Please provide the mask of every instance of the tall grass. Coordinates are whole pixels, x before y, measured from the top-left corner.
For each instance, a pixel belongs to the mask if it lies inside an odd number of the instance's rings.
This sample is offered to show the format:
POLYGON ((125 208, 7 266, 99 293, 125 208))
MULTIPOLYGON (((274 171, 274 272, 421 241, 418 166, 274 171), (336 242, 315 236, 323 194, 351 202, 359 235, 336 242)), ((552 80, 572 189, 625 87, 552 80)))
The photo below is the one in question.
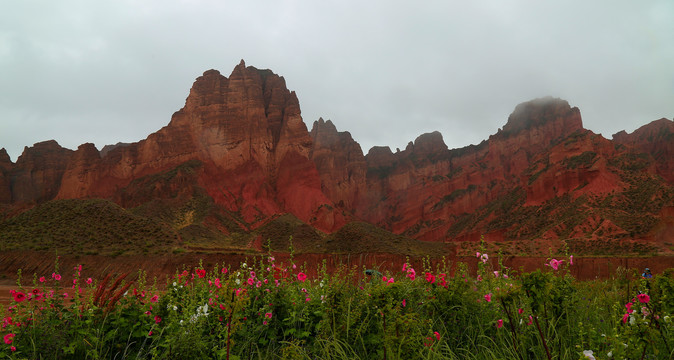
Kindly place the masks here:
POLYGON ((341 267, 330 273, 320 264, 315 278, 305 279, 306 267, 291 263, 278 263, 272 255, 255 263, 225 264, 207 270, 201 266, 180 270, 163 284, 148 284, 142 272, 136 275, 113 274, 99 281, 80 278, 82 269, 75 267, 72 277, 58 274, 58 265, 51 276, 36 274, 30 284, 23 284, 20 274, 12 295, 14 299, 3 312, 0 357, 15 359, 419 359, 582 359, 591 353, 596 358, 672 358, 674 331, 671 314, 674 309, 674 281, 669 271, 645 281, 629 271, 621 271, 612 279, 580 282, 572 278, 568 273, 569 260, 550 262, 540 270, 529 273, 516 273, 481 255, 477 274, 470 274, 464 264, 457 264, 454 276, 449 276, 449 264, 414 269, 408 264, 400 264, 400 272, 381 274, 372 270, 363 278, 364 269, 341 267))

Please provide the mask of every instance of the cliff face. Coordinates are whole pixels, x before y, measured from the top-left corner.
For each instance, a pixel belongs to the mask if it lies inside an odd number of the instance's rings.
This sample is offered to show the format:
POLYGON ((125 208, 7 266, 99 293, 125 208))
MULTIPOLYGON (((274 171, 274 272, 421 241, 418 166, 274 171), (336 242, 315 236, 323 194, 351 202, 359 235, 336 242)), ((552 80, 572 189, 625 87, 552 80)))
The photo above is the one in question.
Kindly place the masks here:
POLYGON ((672 183, 674 182, 674 152, 674 120, 670 120, 663 118, 652 122, 639 128, 630 134, 623 131, 613 135, 614 142, 633 148, 640 152, 646 153, 652 156, 655 161, 658 174, 672 183))
POLYGON ((331 231, 345 222, 340 213, 330 210, 332 203, 321 191, 320 177, 313 162, 309 158, 312 141, 302 120, 296 94, 287 89, 283 78, 270 71, 247 67, 242 60, 228 79, 215 70, 207 71, 195 81, 184 107, 175 113, 168 125, 141 142, 106 148, 102 157, 92 144, 83 144, 75 152, 63 150, 53 141, 27 149, 12 170, 12 193, 14 202, 39 202, 55 198, 76 198, 97 197, 122 199, 135 204, 128 194, 139 194, 132 181, 155 174, 169 171, 187 162, 197 160, 203 165, 196 170, 199 174, 187 188, 203 188, 226 213, 238 218, 246 231, 274 215, 289 212, 322 230, 331 231))
POLYGON ((366 156, 348 132, 339 132, 330 120, 315 121, 310 132, 305 128, 296 94, 287 89, 283 78, 270 71, 247 67, 242 61, 227 78, 215 70, 208 70, 194 82, 183 108, 174 113, 168 125, 137 143, 106 146, 100 152, 91 144, 83 144, 75 151, 62 148, 53 140, 28 147, 14 165, 4 151, 0 151, 0 203, 26 207, 55 199, 104 198, 169 225, 182 236, 219 238, 223 234, 253 231, 288 213, 320 230, 332 233, 348 222, 364 221, 392 232, 427 241, 477 240, 482 234, 489 240, 663 238, 672 231, 670 209, 674 207, 674 122, 663 118, 628 134, 620 132, 610 141, 583 128, 580 110, 557 98, 541 98, 517 105, 502 129, 478 145, 449 150, 439 132, 420 135, 402 151, 393 152, 387 147, 373 147, 366 156))

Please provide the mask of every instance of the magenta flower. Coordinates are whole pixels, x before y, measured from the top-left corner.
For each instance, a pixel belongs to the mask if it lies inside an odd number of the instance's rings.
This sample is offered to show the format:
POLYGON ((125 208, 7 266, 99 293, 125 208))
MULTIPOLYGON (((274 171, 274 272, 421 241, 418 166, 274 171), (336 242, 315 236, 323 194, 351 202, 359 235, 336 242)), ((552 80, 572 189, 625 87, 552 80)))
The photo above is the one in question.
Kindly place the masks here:
POLYGON ((41 282, 45 282, 45 280, 46 280, 44 276, 42 277, 40 277, 39 280, 41 282))
POLYGON ((303 272, 301 272, 297 274, 297 277, 298 281, 303 282, 307 279, 306 273, 305 275, 303 272))
POLYGON ((650 299, 649 295, 645 294, 639 294, 637 297, 640 302, 643 303, 647 303, 651 300, 650 299))
POLYGON ((22 302, 26 299, 26 295, 24 293, 20 292, 15 292, 11 295, 13 295, 15 301, 18 302, 22 302))
POLYGON ((157 324, 158 324, 162 321, 161 317, 157 316, 156 315, 154 319, 156 323, 157 324))
POLYGON ((500 329, 502 326, 503 328, 503 321, 502 319, 498 319, 497 322, 496 326, 500 329))
POLYGON ((487 302, 491 302, 492 295, 493 294, 489 293, 485 295, 484 296, 484 297, 487 302))
POLYGON ((573 265, 573 255, 570 255, 569 259, 570 265, 573 265))
POLYGON ((439 333, 440 332, 435 331, 434 334, 437 340, 438 341, 439 341, 441 337, 439 333))
POLYGON ((4 335, 4 343, 8 345, 12 343, 15 336, 15 334, 11 333, 4 335))
POLYGON ((265 312, 265 317, 269 319, 273 318, 272 317, 272 313, 271 312, 267 312, 266 314, 265 312))
POLYGON ((625 313, 622 320, 623 323, 626 323, 630 315, 629 313, 625 313))
POLYGON ((404 298, 402 301, 402 306, 405 307, 406 305, 406 301, 404 298))
POLYGON ((551 267, 555 270, 558 270, 559 267, 563 261, 564 260, 559 260, 553 259, 549 261, 551 262, 545 264, 546 266, 550 266, 551 267))
POLYGON ((86 281, 86 284, 91 284, 93 282, 92 278, 89 277, 86 281))

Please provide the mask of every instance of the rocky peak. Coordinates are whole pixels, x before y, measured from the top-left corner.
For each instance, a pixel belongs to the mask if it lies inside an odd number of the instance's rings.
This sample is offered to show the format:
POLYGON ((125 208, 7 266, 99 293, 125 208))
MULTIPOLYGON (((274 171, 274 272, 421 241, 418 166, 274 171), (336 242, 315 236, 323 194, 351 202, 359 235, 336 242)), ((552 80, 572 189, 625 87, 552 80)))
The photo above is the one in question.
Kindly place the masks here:
POLYGON ((5 148, 1 148, 0 151, 0 169, 7 169, 13 164, 5 148))
POLYGON ((524 130, 549 126, 551 126, 558 132, 557 136, 566 135, 582 128, 582 122, 579 109, 576 107, 571 108, 567 101, 561 99, 549 97, 545 97, 518 104, 510 116, 506 124, 495 136, 505 138, 515 136, 524 130))
POLYGON ((73 151, 62 147, 54 140, 49 140, 37 143, 36 143, 31 147, 25 147, 23 153, 18 157, 16 164, 18 168, 28 163, 44 164, 56 159, 63 159, 68 157, 73 151))
POLYGON ((613 135, 613 140, 617 143, 632 147, 649 154, 654 158, 659 175, 671 182, 674 182, 674 165, 671 160, 674 158, 674 120, 664 118, 656 120, 637 129, 632 133, 628 133, 624 131, 619 132, 613 135))
POLYGON ((432 154, 435 155, 441 154, 447 151, 448 149, 447 145, 444 143, 443 138, 440 132, 436 131, 430 133, 426 133, 421 135, 415 139, 413 146, 413 150, 415 154, 427 156, 432 154))

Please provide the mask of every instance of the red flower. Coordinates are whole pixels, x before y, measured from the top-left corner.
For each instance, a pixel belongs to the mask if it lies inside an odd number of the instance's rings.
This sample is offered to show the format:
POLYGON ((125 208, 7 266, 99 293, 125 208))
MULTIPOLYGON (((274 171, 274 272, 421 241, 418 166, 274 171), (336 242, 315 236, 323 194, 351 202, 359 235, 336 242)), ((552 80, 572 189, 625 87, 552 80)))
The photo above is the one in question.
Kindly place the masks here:
POLYGON ((640 302, 643 303, 647 303, 651 300, 650 299, 649 295, 645 294, 639 294, 637 297, 640 302))
POLYGON ((436 280, 434 275, 429 272, 426 272, 425 277, 428 283, 434 283, 435 281, 436 280))
POLYGON ((15 292, 13 295, 15 301, 18 302, 23 302, 26 298, 25 294, 21 292, 15 292))
POLYGON ((441 337, 439 333, 440 332, 435 331, 434 334, 437 340, 439 341, 441 337))
POLYGON ((3 337, 5 344, 10 345, 8 344, 12 344, 13 340, 13 339, 15 336, 15 334, 11 333, 7 334, 3 337))

